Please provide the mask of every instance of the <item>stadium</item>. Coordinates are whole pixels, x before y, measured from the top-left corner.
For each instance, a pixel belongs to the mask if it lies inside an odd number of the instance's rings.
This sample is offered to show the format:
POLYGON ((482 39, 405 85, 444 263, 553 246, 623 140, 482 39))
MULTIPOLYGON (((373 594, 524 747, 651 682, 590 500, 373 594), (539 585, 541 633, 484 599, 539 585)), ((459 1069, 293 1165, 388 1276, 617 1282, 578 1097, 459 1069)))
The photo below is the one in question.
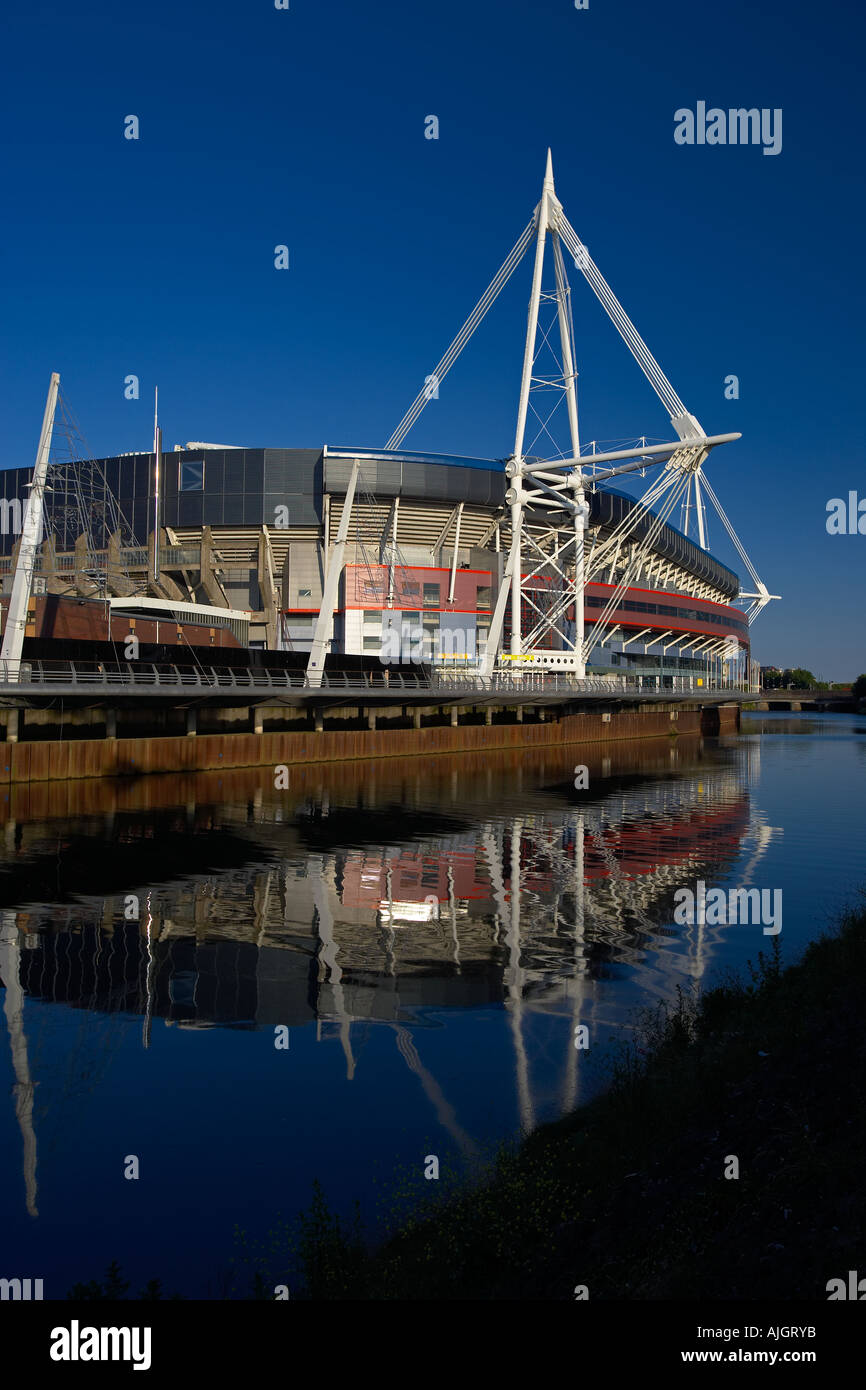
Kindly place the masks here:
MULTIPOLYGON (((238 645, 244 648, 309 653, 354 464, 359 465, 329 647, 332 662, 343 656, 410 660, 418 653, 427 664, 474 668, 484 654, 511 539, 505 461, 450 457, 394 450, 227 448, 199 444, 168 451, 162 459, 158 560, 153 532, 155 457, 153 452, 52 466, 46 501, 47 525, 34 570, 31 637, 104 637, 106 599, 112 603, 111 638, 119 643, 129 631, 129 621, 159 623, 159 645, 238 645), (58 598, 73 601, 78 628, 60 626, 58 598)), ((624 589, 588 665, 597 672, 624 671, 665 681, 681 672, 705 674, 715 683, 749 652, 748 621, 735 602, 740 588, 736 574, 672 526, 661 525, 633 581, 624 589)), ((590 491, 585 547, 587 561, 640 506, 615 488, 590 491)), ((627 571, 635 540, 586 583, 584 631, 588 635, 627 571)), ((524 573, 523 632, 562 586, 553 565, 524 573)), ((1 475, 5 517, 26 504, 32 471, 14 468, 1 475)), ((560 644, 549 630, 535 652, 574 647, 574 605, 565 608, 560 644)), ((11 526, 3 537, 3 593, 10 593, 16 537, 11 526)), ((526 527, 543 539, 557 530, 555 514, 526 527)), ((505 646, 510 645, 510 611, 505 614, 505 646)))
POLYGON ((125 659, 178 660, 178 648, 220 647, 222 658, 303 668, 310 686, 320 684, 327 670, 416 666, 486 681, 556 673, 570 682, 605 676, 662 689, 751 685, 749 625, 770 599, 702 468, 713 450, 740 434, 708 434, 674 390, 567 219, 555 191, 549 153, 542 198, 501 268, 382 449, 233 447, 195 441, 164 451, 156 417, 153 450, 93 460, 77 448, 63 402, 56 373, 52 376, 36 470, 11 469, 2 475, 2 591, 8 598, 2 656, 11 672, 24 657, 87 659, 88 648, 112 660, 112 644, 125 643, 125 659), (404 440, 532 244, 535 257, 513 451, 500 459, 406 451, 404 440), (576 351, 564 252, 572 257, 665 409, 675 439, 581 443, 578 417, 576 351), (736 574, 708 551, 705 498, 713 504, 756 589, 745 593, 736 574), (548 425, 559 406, 568 414, 568 444, 560 448, 548 425), (51 438, 65 432, 70 445, 68 461, 50 463, 51 438), (639 498, 620 490, 620 477, 652 479, 639 498), (543 291, 546 248, 552 249, 555 288, 543 291), (526 429, 533 413, 541 427, 532 439, 526 429))

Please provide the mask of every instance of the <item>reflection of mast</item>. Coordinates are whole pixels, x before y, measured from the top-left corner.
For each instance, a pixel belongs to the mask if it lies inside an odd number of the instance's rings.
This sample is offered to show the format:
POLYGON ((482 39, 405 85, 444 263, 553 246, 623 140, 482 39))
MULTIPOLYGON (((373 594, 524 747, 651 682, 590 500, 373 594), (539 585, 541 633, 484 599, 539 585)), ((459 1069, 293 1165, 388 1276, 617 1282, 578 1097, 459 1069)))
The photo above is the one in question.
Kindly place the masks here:
POLYGON ((452 1137, 462 1152, 475 1158, 479 1156, 478 1146, 457 1121, 455 1109, 446 1098, 438 1082, 421 1061, 410 1032, 405 1026, 393 1025, 396 1033, 398 1050, 410 1069, 420 1080, 425 1094, 435 1109, 438 1122, 452 1137))
POLYGON ((4 1008, 9 1032, 13 1066, 16 1079, 14 1088, 16 1117, 21 1131, 23 1143, 23 1170, 26 1194, 26 1206, 29 1216, 38 1217, 36 1203, 37 1190, 36 1171, 37 1164, 36 1137, 33 1122, 34 1085, 30 1076, 26 1038, 23 1027, 23 991, 20 984, 18 931, 15 911, 3 910, 0 931, 0 974, 6 989, 4 1008))
POLYGON ((454 949, 453 957, 457 973, 461 974, 459 938, 457 928, 457 919, 456 898, 455 894, 453 866, 449 857, 447 865, 447 876, 450 914, 454 949))
POLYGON ((149 1048, 151 1036, 154 998, 153 977, 154 954, 153 949, 153 917, 151 905, 151 896, 148 892, 147 901, 147 917, 145 931, 147 964, 145 980, 146 996, 146 1003, 142 1034, 142 1045, 145 1050, 149 1048))
POLYGON ((323 859, 319 856, 310 856, 309 863, 311 875, 313 901, 316 911, 319 938, 322 943, 319 958, 327 966, 329 982, 333 991, 334 1005, 340 1021, 340 1037, 347 1064, 347 1079, 353 1080, 355 1063, 351 1048, 350 1028, 351 1020, 346 1012, 341 969, 337 962, 337 944, 334 933, 334 924, 323 876, 323 859))
POLYGON ((575 839, 574 892, 574 955, 575 969, 573 978, 574 994, 574 1007, 572 1017, 572 1033, 569 1043, 562 1098, 562 1107, 564 1114, 578 1105, 578 1060, 579 1052, 575 1045, 575 1031, 580 1022, 581 1007, 584 1001, 586 976, 585 963, 583 956, 585 937, 584 818, 583 813, 578 813, 573 826, 575 839))
POLYGON ((263 945, 267 930, 272 878, 274 874, 273 869, 269 869, 257 876, 253 888, 253 899, 255 923, 257 927, 256 942, 256 948, 260 951, 263 945))
POLYGON ((774 837, 783 833, 783 827, 771 827, 764 823, 754 815, 749 830, 749 834, 754 834, 755 840, 755 849, 746 863, 740 876, 742 886, 748 885, 751 881, 757 863, 762 859, 774 837))
POLYGON ((499 934, 501 927, 507 916, 506 898, 499 847, 490 824, 485 824, 481 839, 488 865, 488 870, 495 903, 497 907, 495 922, 495 943, 499 945, 499 934))
POLYGON ((524 973, 520 964, 521 945, 520 940, 520 850, 522 823, 516 817, 511 826, 511 869, 510 894, 506 896, 503 866, 503 857, 498 838, 492 827, 486 827, 482 837, 499 918, 506 923, 506 940, 509 962, 504 977, 508 998, 506 1006, 517 1059, 516 1074, 521 1125, 528 1134, 534 1127, 526 1051, 522 1030, 524 973))
POLYGON ((509 965, 506 975, 508 986, 510 1023, 517 1060, 516 1074, 521 1125, 527 1134, 534 1128, 534 1121, 527 1055, 523 1033, 523 992, 525 973, 521 965, 520 913, 521 903, 521 884, 520 857, 522 821, 515 817, 511 827, 510 901, 509 928, 506 937, 509 954, 509 965))

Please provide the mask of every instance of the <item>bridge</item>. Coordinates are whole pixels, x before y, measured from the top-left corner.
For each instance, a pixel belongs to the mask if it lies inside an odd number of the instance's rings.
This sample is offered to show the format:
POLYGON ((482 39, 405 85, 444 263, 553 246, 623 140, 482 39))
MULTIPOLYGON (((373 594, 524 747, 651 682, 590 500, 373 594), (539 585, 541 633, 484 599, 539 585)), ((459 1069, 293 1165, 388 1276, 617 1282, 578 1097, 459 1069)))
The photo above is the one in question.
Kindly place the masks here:
POLYGON ((802 690, 788 689, 763 690, 755 698, 755 707, 759 710, 783 709, 793 711, 809 710, 856 711, 858 703, 849 691, 802 690))

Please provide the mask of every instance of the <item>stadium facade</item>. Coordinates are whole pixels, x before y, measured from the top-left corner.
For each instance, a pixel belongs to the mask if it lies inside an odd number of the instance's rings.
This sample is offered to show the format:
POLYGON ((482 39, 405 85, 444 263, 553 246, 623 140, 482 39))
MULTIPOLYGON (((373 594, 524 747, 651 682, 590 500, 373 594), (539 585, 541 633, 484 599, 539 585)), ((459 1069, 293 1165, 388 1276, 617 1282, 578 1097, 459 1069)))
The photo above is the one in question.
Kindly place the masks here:
MULTIPOLYGON (((131 454, 52 466, 46 498, 46 528, 34 569, 33 596, 65 595, 84 600, 148 596, 159 601, 165 618, 175 611, 187 642, 196 607, 224 610, 251 648, 309 653, 353 471, 356 481, 334 610, 329 665, 342 656, 474 670, 483 656, 512 536, 505 460, 445 456, 401 450, 239 448, 194 444, 162 454, 158 548, 154 528, 154 453, 131 454), (237 628, 238 613, 248 614, 249 629, 237 628)), ((590 658, 591 671, 638 673, 663 685, 679 672, 705 675, 714 686, 743 673, 749 650, 748 618, 735 602, 740 591, 738 575, 670 524, 655 526, 651 546, 644 543, 656 518, 645 510, 601 573, 589 560, 641 504, 614 488, 598 485, 587 492, 584 632, 588 634, 629 570, 629 579, 590 658)), ((561 601, 563 565, 556 564, 556 517, 544 516, 536 531, 552 547, 550 567, 534 565, 523 581, 524 631, 537 611, 561 601)), ((3 594, 9 594, 16 547, 15 509, 24 509, 32 470, 12 468, 1 475, 3 594)), ((575 609, 568 605, 541 644, 555 667, 557 654, 575 647, 575 609)), ((501 649, 509 645, 509 611, 501 649)))

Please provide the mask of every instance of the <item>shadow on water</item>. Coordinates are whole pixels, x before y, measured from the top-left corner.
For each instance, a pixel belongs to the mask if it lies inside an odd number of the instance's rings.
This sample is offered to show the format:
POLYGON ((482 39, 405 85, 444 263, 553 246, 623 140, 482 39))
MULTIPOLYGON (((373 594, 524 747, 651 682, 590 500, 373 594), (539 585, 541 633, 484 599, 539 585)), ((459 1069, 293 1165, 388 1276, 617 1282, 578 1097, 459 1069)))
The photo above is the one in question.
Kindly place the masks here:
POLYGON ((167 884, 193 876, 217 874, 268 860, 269 854, 222 826, 215 826, 206 808, 198 826, 191 828, 185 815, 166 810, 149 814, 146 822, 131 814, 115 816, 109 840, 104 822, 96 822, 88 834, 87 827, 58 825, 53 835, 45 825, 43 837, 34 836, 24 849, 23 825, 15 825, 12 856, 6 856, 0 866, 0 908, 27 903, 70 903, 95 891, 112 896, 143 882, 167 884))

